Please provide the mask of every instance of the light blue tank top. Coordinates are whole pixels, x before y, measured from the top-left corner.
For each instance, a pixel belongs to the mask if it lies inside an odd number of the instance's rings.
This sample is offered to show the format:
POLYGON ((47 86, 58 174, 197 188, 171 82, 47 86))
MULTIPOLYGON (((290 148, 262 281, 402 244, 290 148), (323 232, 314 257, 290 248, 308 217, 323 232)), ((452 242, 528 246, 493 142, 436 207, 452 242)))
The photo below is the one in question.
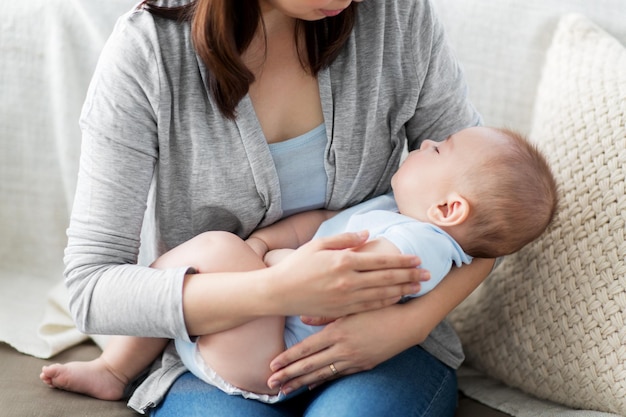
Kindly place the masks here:
POLYGON ((300 136, 281 142, 269 144, 269 148, 274 161, 279 180, 281 193, 281 205, 284 217, 295 213, 324 207, 326 198, 327 176, 324 165, 324 157, 327 141, 325 126, 322 124, 312 130, 300 136))

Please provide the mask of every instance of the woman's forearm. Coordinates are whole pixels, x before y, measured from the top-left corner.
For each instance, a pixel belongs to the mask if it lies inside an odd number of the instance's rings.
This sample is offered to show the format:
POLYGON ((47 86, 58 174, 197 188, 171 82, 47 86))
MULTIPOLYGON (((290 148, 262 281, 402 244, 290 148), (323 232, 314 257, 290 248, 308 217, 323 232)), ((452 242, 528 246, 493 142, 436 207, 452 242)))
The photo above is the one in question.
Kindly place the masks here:
POLYGON ((389 350, 386 354, 382 351, 380 360, 385 360, 408 348, 422 343, 439 323, 476 288, 482 283, 492 269, 493 260, 478 259, 469 265, 465 265, 461 268, 453 268, 449 274, 432 290, 423 296, 413 299, 406 303, 400 304, 395 304, 381 310, 364 313, 367 317, 367 329, 362 329, 372 335, 378 340, 387 340, 389 350))
POLYGON ((406 331, 411 334, 413 339, 411 345, 422 343, 434 328, 457 306, 466 298, 486 279, 493 267, 495 261, 491 259, 476 259, 469 265, 465 265, 460 268, 453 267, 449 274, 430 292, 403 305, 405 308, 403 321, 410 328, 406 331), (417 332, 415 328, 416 322, 418 326, 417 332))
POLYGON ((274 313, 277 308, 267 296, 263 288, 265 280, 263 270, 250 272, 198 274, 186 275, 183 287, 183 310, 188 333, 193 336, 198 335, 210 334, 230 329, 250 321, 256 318, 274 313))
MULTIPOLYGON (((384 308, 397 302, 401 296, 415 293, 425 273, 416 267, 419 261, 413 256, 364 253, 340 250, 362 245, 368 235, 347 233, 327 238, 317 239, 305 245, 276 265, 268 268, 257 258, 263 267, 246 272, 235 272, 186 275, 183 287, 183 310, 186 328, 190 335, 203 335, 225 330, 259 317, 275 315, 299 315, 339 317, 363 311, 384 308)), ((241 264, 241 256, 235 259, 241 264)))

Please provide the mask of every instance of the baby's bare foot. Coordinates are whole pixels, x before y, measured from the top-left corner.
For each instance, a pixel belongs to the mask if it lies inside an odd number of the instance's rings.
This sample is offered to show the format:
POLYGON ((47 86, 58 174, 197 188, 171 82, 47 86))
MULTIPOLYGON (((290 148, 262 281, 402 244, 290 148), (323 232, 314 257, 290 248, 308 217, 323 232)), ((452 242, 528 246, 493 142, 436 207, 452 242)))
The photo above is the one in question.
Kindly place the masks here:
POLYGON ((51 387, 83 394, 105 400, 118 400, 122 399, 126 383, 122 378, 117 376, 107 365, 105 361, 100 358, 87 362, 71 362, 64 364, 55 364, 43 367, 39 378, 45 383, 51 387))

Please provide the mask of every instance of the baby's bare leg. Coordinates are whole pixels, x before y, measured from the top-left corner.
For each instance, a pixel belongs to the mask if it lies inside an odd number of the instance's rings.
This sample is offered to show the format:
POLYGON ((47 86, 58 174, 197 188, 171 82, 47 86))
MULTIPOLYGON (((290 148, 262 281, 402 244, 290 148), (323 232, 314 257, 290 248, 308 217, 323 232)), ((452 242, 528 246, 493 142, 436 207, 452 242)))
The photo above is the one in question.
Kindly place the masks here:
MULTIPOLYGON (((168 339, 122 336, 112 336, 100 357, 90 361, 83 362, 79 361, 62 364, 53 364, 42 368, 40 379, 51 387, 79 393, 106 400, 118 400, 122 398, 126 386, 157 358, 167 344, 168 339)), ((180 245, 184 248, 178 247, 158 258, 151 266, 160 269, 170 268, 192 264, 186 256, 186 245, 180 245)))
MULTIPOLYGON (((284 350, 283 334, 284 328, 284 318, 277 316, 257 319, 232 329, 214 334, 202 336, 198 339, 200 353, 206 363, 225 380, 235 386, 248 391, 264 394, 276 394, 279 390, 269 390, 266 382, 271 374, 269 366, 270 361, 284 350)), ((194 258, 188 264, 193 266, 200 272, 244 271, 265 268, 265 263, 243 240, 232 234, 220 232, 209 232, 198 237, 193 251, 188 250, 185 255, 194 258)))
POLYGON ((267 385, 267 381, 272 373, 268 364, 285 349, 283 339, 284 317, 268 317, 266 318, 258 319, 230 330, 212 335, 206 335, 199 338, 198 343, 200 353, 206 364, 225 380, 231 384, 243 390, 260 394, 278 394, 279 389, 271 390, 267 385))
MULTIPOLYGON (((100 357, 92 361, 50 365, 43 368, 39 378, 51 387, 85 394, 99 399, 118 400, 122 398, 126 385, 143 371, 162 351, 167 343, 167 339, 113 336, 100 357)), ((202 356, 225 380, 238 387, 254 392, 269 393, 265 382, 269 376, 269 362, 283 350, 283 337, 284 317, 268 317, 253 321, 245 325, 218 334, 201 337, 199 341, 202 356), (250 346, 257 347, 256 351, 250 352, 250 346)), ((264 268, 265 264, 241 239, 228 233, 220 232, 208 232, 188 241, 161 256, 150 266, 161 269, 190 265, 200 272, 243 271, 264 268)))
POLYGON ((105 400, 117 400, 122 399, 125 387, 161 353, 167 343, 166 339, 119 336, 112 336, 101 356, 91 361, 83 362, 77 361, 64 364, 53 364, 42 368, 40 379, 51 387, 79 393, 105 400))

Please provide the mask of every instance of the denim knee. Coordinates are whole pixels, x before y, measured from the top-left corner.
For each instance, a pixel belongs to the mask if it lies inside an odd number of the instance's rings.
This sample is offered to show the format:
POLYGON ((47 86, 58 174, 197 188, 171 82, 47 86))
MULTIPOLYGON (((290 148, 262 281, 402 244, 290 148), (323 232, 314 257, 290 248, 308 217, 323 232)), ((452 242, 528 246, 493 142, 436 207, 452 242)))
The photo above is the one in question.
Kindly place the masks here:
POLYGON ((319 387, 319 392, 314 392, 314 398, 304 415, 308 417, 324 417, 332 415, 338 417, 395 417, 400 416, 439 417, 454 416, 457 404, 457 385, 456 372, 419 347, 413 347, 384 363, 369 371, 348 376, 319 387))

